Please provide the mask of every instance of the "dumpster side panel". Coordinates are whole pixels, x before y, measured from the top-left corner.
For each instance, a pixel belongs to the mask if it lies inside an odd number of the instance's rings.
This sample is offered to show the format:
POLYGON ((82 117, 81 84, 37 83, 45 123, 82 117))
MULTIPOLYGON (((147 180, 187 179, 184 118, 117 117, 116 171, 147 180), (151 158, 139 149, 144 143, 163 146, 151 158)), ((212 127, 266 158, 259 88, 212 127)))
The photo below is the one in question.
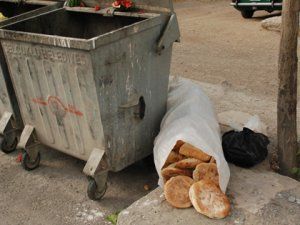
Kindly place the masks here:
POLYGON ((9 76, 9 74, 2 47, 1 45, 0 48, 0 118, 1 118, 4 112, 8 112, 13 113, 14 120, 16 128, 21 128, 22 126, 22 122, 20 114, 19 108, 15 94, 11 80, 9 76))
POLYGON ((2 41, 2 45, 8 62, 8 65, 19 103, 22 117, 25 124, 29 124, 34 126, 36 131, 37 137, 40 142, 46 145, 81 159, 87 160, 92 150, 96 147, 101 149, 103 145, 103 132, 100 115, 100 109, 97 100, 97 96, 92 73, 93 74, 89 52, 59 48, 12 41, 2 41))
POLYGON ((166 110, 167 94, 171 55, 171 48, 165 50, 162 55, 158 55, 155 50, 157 41, 161 34, 162 25, 159 25, 152 28, 101 47, 95 50, 92 57, 94 61, 95 80, 96 84, 104 130, 106 150, 111 170, 118 171, 131 164, 151 154, 153 149, 153 142, 159 130, 161 120, 166 110), (145 110, 144 117, 140 118, 143 108, 143 104, 138 100, 143 99, 145 103, 145 110))
MULTIPOLYGON (((17 22, 18 21, 47 12, 48 11, 56 9, 63 6, 63 2, 43 2, 39 3, 29 2, 26 4, 21 4, 18 2, 4 1, 0 1, 0 11, 6 16, 11 18, 0 21, 0 27, 17 22)), ((22 128, 22 121, 20 117, 19 107, 17 101, 13 87, 9 76, 5 59, 3 53, 2 47, 0 47, 0 64, 1 68, 0 69, 0 119, 4 112, 10 112, 14 114, 15 124, 18 128, 22 128)))
POLYGON ((0 69, 0 119, 1 117, 5 111, 12 112, 13 112, 12 106, 10 100, 8 92, 4 78, 3 72, 1 66, 0 69))

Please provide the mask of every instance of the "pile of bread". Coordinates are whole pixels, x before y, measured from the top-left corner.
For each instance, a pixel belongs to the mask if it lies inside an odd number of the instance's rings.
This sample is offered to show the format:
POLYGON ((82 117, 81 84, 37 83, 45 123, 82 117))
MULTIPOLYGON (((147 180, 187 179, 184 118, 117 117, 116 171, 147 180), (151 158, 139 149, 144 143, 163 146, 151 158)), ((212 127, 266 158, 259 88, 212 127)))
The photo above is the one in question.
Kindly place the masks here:
POLYGON ((219 186, 219 177, 215 159, 202 151, 187 143, 180 141, 178 141, 169 155, 161 172, 165 184, 164 187, 164 192, 166 199, 171 206, 178 208, 188 208, 192 206, 196 209, 196 211, 210 218, 215 218, 220 219, 229 215, 230 211, 230 203, 226 195, 221 190, 219 186))

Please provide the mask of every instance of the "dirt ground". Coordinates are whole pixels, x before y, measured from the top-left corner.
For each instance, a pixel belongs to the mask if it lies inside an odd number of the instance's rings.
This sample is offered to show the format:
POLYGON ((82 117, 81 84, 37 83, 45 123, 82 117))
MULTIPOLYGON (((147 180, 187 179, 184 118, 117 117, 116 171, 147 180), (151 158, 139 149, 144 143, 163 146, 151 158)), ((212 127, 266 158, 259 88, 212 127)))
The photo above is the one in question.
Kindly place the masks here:
POLYGON ((243 19, 238 11, 229 6, 228 1, 221 1, 209 2, 205 1, 181 2, 176 5, 182 35, 181 44, 175 45, 172 68, 172 74, 177 74, 185 77, 210 83, 220 83, 225 81, 232 85, 233 90, 242 91, 249 94, 274 96, 276 98, 277 88, 277 69, 278 53, 280 37, 279 33, 267 31, 262 28, 260 22, 270 14, 263 12, 256 12, 253 19, 247 20, 243 19))
MULTIPOLYGON (((179 75, 206 83, 226 85, 233 91, 242 93, 246 96, 257 96, 261 98, 268 99, 272 102, 276 101, 277 83, 277 62, 279 42, 279 34, 264 30, 260 27, 260 22, 267 13, 258 13, 259 17, 249 20, 244 20, 238 12, 228 5, 230 1, 202 1, 177 2, 175 6, 178 16, 182 34, 181 43, 175 45, 173 57, 171 74, 179 75)), ((38 225, 111 224, 104 219, 113 212, 120 211, 156 187, 157 177, 152 165, 146 165, 140 162, 119 173, 111 173, 109 177, 109 187, 107 193, 101 202, 94 202, 89 200, 86 195, 87 180, 82 171, 84 163, 78 160, 52 150, 47 151, 43 150, 41 167, 33 172, 25 172, 16 161, 17 152, 8 156, 0 152, 0 224, 7 225, 38 225), (149 184, 149 191, 144 190, 144 184, 149 184)), ((268 113, 259 108, 262 118, 268 120, 268 113)), ((233 105, 232 108, 239 110, 239 105, 233 105)), ((255 107, 255 103, 251 103, 249 107, 255 107)))

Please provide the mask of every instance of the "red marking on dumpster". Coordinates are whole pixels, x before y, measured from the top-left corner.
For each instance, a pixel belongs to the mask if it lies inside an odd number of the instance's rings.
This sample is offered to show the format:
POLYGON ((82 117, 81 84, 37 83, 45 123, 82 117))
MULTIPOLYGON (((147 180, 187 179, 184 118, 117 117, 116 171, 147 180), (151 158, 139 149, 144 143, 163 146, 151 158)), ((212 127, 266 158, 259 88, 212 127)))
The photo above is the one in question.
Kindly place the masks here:
POLYGON ((79 116, 83 116, 83 113, 77 110, 74 106, 70 105, 68 105, 68 108, 66 110, 69 112, 79 116))
POLYGON ((16 161, 20 163, 21 161, 22 163, 22 153, 20 152, 17 157, 16 161))
POLYGON ((47 100, 48 101, 45 101, 41 98, 36 98, 32 99, 33 102, 43 106, 47 106, 51 108, 50 109, 56 116, 63 117, 67 114, 65 113, 70 113, 75 115, 78 116, 83 116, 83 114, 81 111, 77 110, 75 106, 71 105, 69 105, 65 106, 63 102, 56 96, 49 96, 47 100))
POLYGON ((35 98, 37 99, 33 99, 33 103, 34 102, 38 104, 46 106, 47 104, 48 103, 39 98, 35 98))

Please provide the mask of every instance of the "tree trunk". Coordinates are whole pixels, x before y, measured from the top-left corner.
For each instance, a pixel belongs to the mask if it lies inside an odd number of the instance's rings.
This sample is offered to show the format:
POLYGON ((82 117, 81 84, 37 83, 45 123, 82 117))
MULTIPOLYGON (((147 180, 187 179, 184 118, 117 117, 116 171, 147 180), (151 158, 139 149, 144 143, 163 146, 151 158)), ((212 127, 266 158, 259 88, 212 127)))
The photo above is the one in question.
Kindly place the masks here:
POLYGON ((282 27, 279 58, 279 81, 277 113, 278 113, 277 123, 278 131, 277 129, 278 141, 278 151, 280 171, 284 175, 295 176, 291 173, 291 169, 297 166, 296 151, 297 153, 297 74, 298 65, 297 50, 297 45, 299 26, 299 0, 284 0, 283 4, 282 19, 282 27))

